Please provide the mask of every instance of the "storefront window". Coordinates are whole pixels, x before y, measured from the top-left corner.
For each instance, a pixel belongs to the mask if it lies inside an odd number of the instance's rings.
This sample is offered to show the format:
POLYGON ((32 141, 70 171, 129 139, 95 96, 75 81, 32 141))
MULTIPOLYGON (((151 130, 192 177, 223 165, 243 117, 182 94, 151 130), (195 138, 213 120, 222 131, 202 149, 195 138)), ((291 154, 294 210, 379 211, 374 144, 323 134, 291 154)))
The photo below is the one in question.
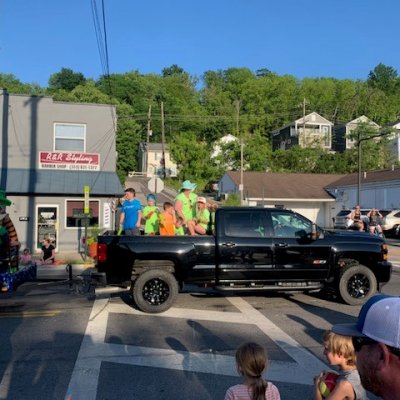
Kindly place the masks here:
MULTIPOLYGON (((84 214, 84 200, 66 200, 66 228, 84 227, 84 223, 82 217, 84 214)), ((99 200, 91 200, 89 203, 89 211, 90 209, 89 217, 89 221, 88 226, 99 226, 99 200)))

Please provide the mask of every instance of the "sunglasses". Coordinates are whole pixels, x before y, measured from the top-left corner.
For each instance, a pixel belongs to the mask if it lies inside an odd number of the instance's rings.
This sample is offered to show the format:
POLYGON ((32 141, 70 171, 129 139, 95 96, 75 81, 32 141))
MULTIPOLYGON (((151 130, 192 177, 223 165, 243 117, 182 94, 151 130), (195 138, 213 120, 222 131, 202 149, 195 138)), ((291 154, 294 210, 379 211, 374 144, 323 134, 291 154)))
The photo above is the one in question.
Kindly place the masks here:
MULTIPOLYGON (((352 337, 352 341, 355 352, 359 352, 364 345, 370 345, 378 343, 378 342, 372 339, 365 337, 352 337)), ((395 355, 400 357, 400 349, 387 345, 386 346, 390 352, 395 355)))
POLYGON ((363 337, 352 337, 352 342, 355 352, 359 352, 364 345, 370 345, 378 343, 374 340, 369 338, 363 337))

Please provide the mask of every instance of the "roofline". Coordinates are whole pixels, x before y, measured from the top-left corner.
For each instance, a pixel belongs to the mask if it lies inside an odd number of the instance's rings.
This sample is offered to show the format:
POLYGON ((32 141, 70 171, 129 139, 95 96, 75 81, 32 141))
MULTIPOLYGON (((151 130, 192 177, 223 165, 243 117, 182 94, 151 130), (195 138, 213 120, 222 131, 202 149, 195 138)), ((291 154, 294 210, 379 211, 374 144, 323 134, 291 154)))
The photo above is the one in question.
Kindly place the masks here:
POLYGON ((246 200, 253 201, 257 200, 264 201, 277 201, 296 202, 300 202, 298 201, 305 202, 313 202, 317 201, 322 202, 335 202, 334 198, 327 199, 323 199, 315 198, 317 199, 312 199, 306 198, 308 199, 298 198, 265 198, 247 197, 246 200))

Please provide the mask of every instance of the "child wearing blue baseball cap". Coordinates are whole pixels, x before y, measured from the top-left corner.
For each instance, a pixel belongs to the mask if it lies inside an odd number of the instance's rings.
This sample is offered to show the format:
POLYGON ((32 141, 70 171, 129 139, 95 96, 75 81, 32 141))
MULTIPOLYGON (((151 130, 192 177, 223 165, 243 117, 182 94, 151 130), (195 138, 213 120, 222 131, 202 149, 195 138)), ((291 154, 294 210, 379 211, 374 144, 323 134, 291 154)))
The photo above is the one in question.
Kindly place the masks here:
POLYGON ((149 194, 147 197, 147 204, 143 210, 143 214, 145 221, 145 235, 155 235, 159 233, 159 211, 156 205, 156 196, 153 194, 149 194))

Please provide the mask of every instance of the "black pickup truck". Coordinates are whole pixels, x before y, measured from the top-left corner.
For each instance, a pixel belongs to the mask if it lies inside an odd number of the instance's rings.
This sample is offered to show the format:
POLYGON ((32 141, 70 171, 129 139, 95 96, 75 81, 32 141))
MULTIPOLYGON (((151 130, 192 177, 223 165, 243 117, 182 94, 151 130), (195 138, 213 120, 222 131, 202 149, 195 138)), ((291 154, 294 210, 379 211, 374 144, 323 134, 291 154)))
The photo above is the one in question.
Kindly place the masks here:
POLYGON ((388 249, 383 239, 366 233, 326 230, 320 228, 304 217, 290 210, 275 208, 218 208, 215 218, 215 236, 117 236, 113 234, 100 235, 98 239, 97 272, 106 276, 108 284, 131 285, 133 298, 138 308, 144 312, 155 313, 165 311, 172 305, 179 290, 185 283, 227 291, 306 291, 325 289, 338 295, 347 304, 358 305, 364 302, 390 280, 392 267, 388 260, 388 249))

